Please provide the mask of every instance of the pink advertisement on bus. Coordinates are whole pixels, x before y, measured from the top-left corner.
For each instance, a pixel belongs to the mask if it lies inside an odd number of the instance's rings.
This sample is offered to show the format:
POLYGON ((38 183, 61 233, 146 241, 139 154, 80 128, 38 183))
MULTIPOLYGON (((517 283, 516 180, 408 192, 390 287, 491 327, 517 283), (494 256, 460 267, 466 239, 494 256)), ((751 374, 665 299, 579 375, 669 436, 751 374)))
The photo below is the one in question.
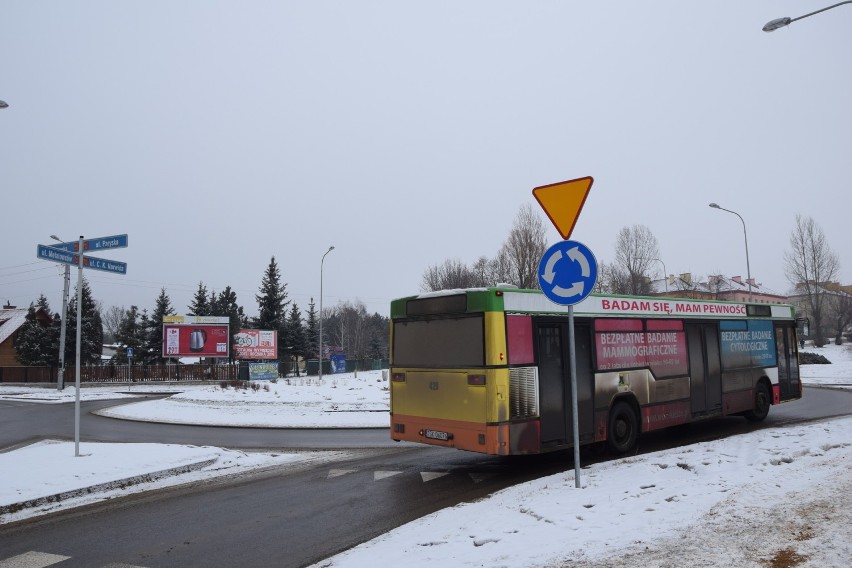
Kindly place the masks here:
POLYGON ((606 370, 640 368, 650 368, 656 376, 669 376, 684 375, 688 373, 688 362, 685 335, 682 322, 675 320, 648 320, 646 329, 641 320, 597 320, 595 328, 595 345, 599 370, 606 370))

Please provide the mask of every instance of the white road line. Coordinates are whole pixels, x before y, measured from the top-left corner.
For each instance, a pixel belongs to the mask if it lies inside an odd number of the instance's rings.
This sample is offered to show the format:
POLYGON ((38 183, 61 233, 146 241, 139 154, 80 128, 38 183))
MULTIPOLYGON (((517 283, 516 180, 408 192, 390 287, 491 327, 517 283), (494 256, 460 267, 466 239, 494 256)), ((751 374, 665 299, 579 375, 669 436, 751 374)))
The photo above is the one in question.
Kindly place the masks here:
POLYGON ((0 560, 0 568, 44 568, 71 558, 72 557, 34 551, 30 551, 4 560, 0 560))
POLYGON ((448 472, 421 472, 421 477, 423 482, 427 482, 447 475, 450 473, 448 472))
POLYGON ((330 469, 327 478, 329 479, 357 472, 357 469, 330 469))
POLYGON ((403 473, 402 471, 375 471, 374 474, 374 481, 378 481, 390 477, 403 473))

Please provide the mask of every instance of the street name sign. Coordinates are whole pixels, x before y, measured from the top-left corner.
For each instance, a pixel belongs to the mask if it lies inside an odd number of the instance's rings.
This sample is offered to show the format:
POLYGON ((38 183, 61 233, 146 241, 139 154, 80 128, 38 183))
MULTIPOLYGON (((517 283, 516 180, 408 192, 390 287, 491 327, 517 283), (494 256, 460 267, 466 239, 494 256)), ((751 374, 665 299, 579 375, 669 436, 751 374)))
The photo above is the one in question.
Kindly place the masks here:
MULTIPOLYGON (((39 244, 37 247, 37 256, 42 259, 72 265, 79 265, 79 255, 59 248, 39 244)), ((121 274, 127 274, 127 263, 87 256, 83 256, 83 267, 109 272, 121 274)))
MULTIPOLYGON (((128 234, 124 234, 90 239, 83 240, 83 251, 96 251, 117 248, 124 248, 128 247, 128 234)), ((61 249, 70 252, 78 252, 79 246, 79 241, 58 243, 51 248, 61 249)))

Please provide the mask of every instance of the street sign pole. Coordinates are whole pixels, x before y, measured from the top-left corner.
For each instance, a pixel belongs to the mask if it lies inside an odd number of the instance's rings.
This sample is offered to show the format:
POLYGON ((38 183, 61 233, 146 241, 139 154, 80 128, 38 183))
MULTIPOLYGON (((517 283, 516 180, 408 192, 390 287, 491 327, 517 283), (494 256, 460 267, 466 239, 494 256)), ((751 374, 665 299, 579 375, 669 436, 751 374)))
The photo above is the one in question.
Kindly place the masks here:
MULTIPOLYGON (((75 369, 76 376, 75 387, 76 387, 75 400, 75 457, 80 457, 79 449, 80 435, 80 402, 81 348, 82 314, 81 310, 82 298, 82 290, 83 258, 82 251, 78 256, 78 272, 77 297, 76 346, 75 369)), ((79 236, 79 251, 83 250, 84 236, 79 236)))
POLYGON ((64 284, 63 288, 61 324, 60 337, 59 367, 58 382, 58 391, 64 390, 65 384, 65 349, 66 339, 67 317, 67 306, 70 283, 70 265, 65 264, 64 269, 64 284))
POLYGON ((580 469, 579 419, 578 414, 576 364, 575 330, 574 323, 574 309, 573 304, 568 307, 569 364, 570 380, 572 407, 572 428, 573 432, 575 483, 575 488, 581 488, 580 469))
POLYGON ((83 269, 88 268, 125 275, 127 271, 127 263, 83 255, 85 251, 128 247, 128 236, 124 234, 86 240, 81 235, 76 242, 59 243, 57 246, 37 245, 37 257, 43 259, 65 264, 65 284, 63 296, 63 310, 60 337, 60 368, 58 380, 58 389, 62 390, 64 386, 65 345, 68 289, 70 285, 70 265, 75 264, 78 269, 77 298, 77 312, 75 374, 75 457, 80 457, 79 447, 80 437, 80 399, 82 320, 82 301, 83 269))

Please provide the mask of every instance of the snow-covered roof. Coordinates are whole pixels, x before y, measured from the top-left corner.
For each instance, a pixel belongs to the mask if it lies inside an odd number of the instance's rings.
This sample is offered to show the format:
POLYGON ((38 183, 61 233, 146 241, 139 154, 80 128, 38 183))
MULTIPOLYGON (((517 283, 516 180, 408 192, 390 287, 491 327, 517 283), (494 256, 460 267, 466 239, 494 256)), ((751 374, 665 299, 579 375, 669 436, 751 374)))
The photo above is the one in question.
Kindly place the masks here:
POLYGON ((25 322, 28 309, 20 308, 4 308, 0 310, 0 345, 4 342, 25 322))

